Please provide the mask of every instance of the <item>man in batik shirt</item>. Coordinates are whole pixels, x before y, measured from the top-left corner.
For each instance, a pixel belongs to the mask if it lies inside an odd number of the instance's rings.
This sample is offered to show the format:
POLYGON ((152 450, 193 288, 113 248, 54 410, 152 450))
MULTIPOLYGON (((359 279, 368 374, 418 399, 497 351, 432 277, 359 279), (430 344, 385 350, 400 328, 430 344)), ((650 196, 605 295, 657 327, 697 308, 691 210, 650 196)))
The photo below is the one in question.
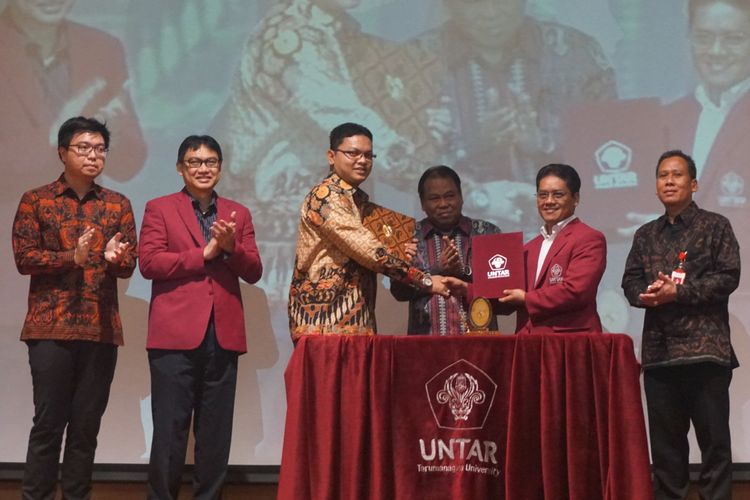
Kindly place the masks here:
MULTIPOLYGON (((452 168, 442 165, 431 167, 424 172, 418 183, 418 191, 421 204, 427 217, 417 223, 415 230, 417 249, 413 265, 424 271, 445 276, 452 276, 467 282, 471 282, 471 240, 473 236, 500 232, 499 228, 487 221, 468 218, 462 214, 463 201, 460 178, 452 168)), ((390 293, 399 301, 409 301, 408 334, 450 335, 466 333, 467 327, 466 311, 461 300, 456 297, 430 294, 391 279, 390 293)), ((497 330, 497 318, 493 317, 488 327, 492 330, 497 330)))
POLYGON ((729 297, 738 286, 740 278, 740 259, 739 246, 728 219, 722 215, 698 208, 692 196, 698 190, 697 169, 691 157, 676 150, 663 153, 657 165, 656 192, 665 209, 664 215, 638 229, 628 256, 621 285, 630 305, 646 309, 642 337, 642 361, 648 415, 655 499, 686 498, 689 486, 689 457, 688 432, 692 423, 701 451, 702 463, 698 482, 702 498, 731 499, 732 454, 729 421, 729 387, 733 370, 738 364, 731 345, 728 307, 729 297))
POLYGON ((31 276, 27 313, 20 339, 27 342, 33 387, 35 413, 29 438, 22 490, 23 498, 54 498, 63 434, 66 439, 62 465, 61 482, 64 498, 90 498, 91 476, 100 422, 107 404, 117 356, 117 347, 124 343, 117 298, 117 278, 130 278, 135 267, 136 231, 131 205, 127 198, 93 182, 103 171, 109 143, 109 130, 97 120, 78 117, 63 122, 58 134, 58 155, 64 166, 64 172, 55 182, 26 192, 21 199, 14 221, 12 240, 16 265, 20 273, 31 276))
POLYGON ((368 203, 368 196, 358 187, 370 175, 375 157, 372 144, 372 133, 365 127, 352 123, 343 123, 330 132, 330 148, 327 155, 331 172, 324 180, 313 188, 302 203, 294 271, 289 294, 289 319, 292 338, 296 341, 300 336, 310 334, 357 334, 372 335, 376 333, 375 311, 376 273, 382 273, 424 291, 445 296, 465 290, 466 283, 454 277, 433 276, 412 266, 390 253, 362 223, 362 214, 368 203))
POLYGON ((615 75, 596 40, 572 28, 549 22, 543 22, 525 15, 526 0, 489 0, 474 2, 459 0, 443 0, 448 20, 441 26, 418 37, 422 46, 440 55, 444 65, 441 105, 430 111, 430 127, 439 132, 443 162, 455 165, 462 174, 467 189, 466 210, 469 215, 501 217, 508 222, 507 228, 536 231, 534 184, 538 166, 554 160, 560 121, 565 106, 577 101, 616 98, 615 75))
POLYGON ((438 65, 437 57, 411 44, 401 44, 363 32, 348 10, 357 7, 359 1, 321 0, 288 0, 274 5, 246 46, 226 104, 214 121, 212 129, 215 136, 224 138, 227 167, 223 174, 228 196, 253 205, 258 234, 264 235, 259 244, 266 271, 260 283, 272 299, 279 299, 292 274, 287 263, 292 259, 298 203, 319 179, 315 160, 320 150, 320 139, 335 125, 344 121, 367 123, 377 136, 381 153, 379 172, 373 179, 398 188, 416 182, 427 160, 435 156, 432 139, 419 113, 435 105, 440 80, 431 73, 438 65))

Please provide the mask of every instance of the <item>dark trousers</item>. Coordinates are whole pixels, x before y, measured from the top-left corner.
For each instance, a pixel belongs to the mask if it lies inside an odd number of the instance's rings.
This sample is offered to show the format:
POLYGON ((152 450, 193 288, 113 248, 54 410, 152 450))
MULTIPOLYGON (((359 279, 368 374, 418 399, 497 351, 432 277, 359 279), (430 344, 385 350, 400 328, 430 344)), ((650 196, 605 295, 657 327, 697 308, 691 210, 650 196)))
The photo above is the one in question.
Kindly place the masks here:
POLYGON ((29 439, 22 489, 22 499, 45 500, 54 498, 58 473, 62 440, 65 433, 65 445, 61 473, 61 486, 64 500, 88 499, 91 495, 91 476, 101 419, 106 408, 117 357, 117 347, 112 344, 84 341, 33 340, 27 342, 33 387, 34 417, 29 439))
POLYGON ((732 376, 731 368, 712 363, 698 363, 688 365, 651 369, 644 371, 644 384, 647 402, 651 450, 653 465, 655 500, 686 498, 689 486, 689 446, 687 436, 691 420, 702 456, 699 484, 700 497, 704 500, 731 499, 731 469, 732 463, 729 421, 729 387, 732 376))
POLYGON ((193 416, 193 431, 195 439, 194 460, 193 495, 196 500, 219 499, 227 468, 230 448, 236 384, 238 353, 219 347, 211 321, 203 343, 195 350, 171 350, 153 349, 148 352, 151 375, 153 434, 149 467, 148 499, 177 500, 186 455, 190 422, 193 416))

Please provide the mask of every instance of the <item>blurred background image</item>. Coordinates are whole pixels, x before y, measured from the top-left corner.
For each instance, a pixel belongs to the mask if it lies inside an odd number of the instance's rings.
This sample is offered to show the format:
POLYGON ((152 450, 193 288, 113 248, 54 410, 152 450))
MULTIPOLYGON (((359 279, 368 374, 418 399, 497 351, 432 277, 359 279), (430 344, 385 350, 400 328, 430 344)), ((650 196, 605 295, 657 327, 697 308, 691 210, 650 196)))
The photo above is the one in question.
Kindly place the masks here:
MULTIPOLYGON (((600 315, 607 331, 630 334, 639 346, 643 314, 629 307, 620 291, 620 279, 635 228, 661 214, 655 194, 655 167, 661 151, 678 148, 694 156, 699 170, 698 205, 731 218, 746 262, 750 242, 740 223, 747 215, 750 144, 742 135, 750 124, 750 3, 726 0, 702 1, 699 8, 688 10, 688 0, 484 0, 131 0, 104 5, 94 0, 0 0, 0 147, 6 161, 0 191, 0 222, 8 233, 22 192, 54 180, 62 171, 56 155, 56 131, 64 119, 79 114, 105 119, 113 134, 102 183, 130 197, 139 223, 147 200, 181 188, 174 166, 178 144, 187 134, 210 133, 226 152, 218 193, 244 203, 251 210, 265 270, 261 282, 244 288, 249 353, 241 357, 231 464, 279 464, 285 412, 283 373, 292 350, 288 329, 287 296, 293 265, 299 207, 306 192, 327 173, 328 130, 344 121, 360 122, 372 130, 377 161, 364 188, 377 203, 421 219, 416 182, 424 169, 441 163, 455 167, 463 181, 464 214, 496 223, 504 232, 522 231, 528 241, 541 227, 534 199, 536 170, 547 162, 568 162, 579 171, 583 182, 578 216, 608 236, 608 268, 599 290, 600 315)), ((145 342, 150 284, 137 273, 119 291, 125 334, 96 456, 103 463, 147 463, 150 440, 149 378, 145 342)), ((25 346, 18 339, 25 311, 28 279, 16 273, 8 237, 0 252, 0 364, 5 382, 0 390, 0 462, 23 462, 32 413, 31 384, 25 346)), ((740 382, 750 376, 744 364, 734 374, 731 420, 735 462, 750 462, 750 391, 740 382)), ((750 287, 746 276, 730 301, 733 342, 741 363, 750 363, 750 287)), ((378 294, 378 329, 384 334, 406 333, 407 310, 385 293, 378 294)))

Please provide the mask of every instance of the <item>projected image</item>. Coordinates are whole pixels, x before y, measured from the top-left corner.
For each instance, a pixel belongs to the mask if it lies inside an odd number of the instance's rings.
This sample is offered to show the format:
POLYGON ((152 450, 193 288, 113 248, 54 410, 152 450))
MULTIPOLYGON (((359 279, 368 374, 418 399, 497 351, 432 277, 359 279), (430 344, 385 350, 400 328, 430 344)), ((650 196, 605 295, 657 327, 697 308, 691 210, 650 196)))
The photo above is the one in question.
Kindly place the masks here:
MULTIPOLYGON (((570 0, 254 0, 128 0, 111 6, 92 0, 0 0, 0 144, 6 160, 4 181, 0 187, 0 219, 8 232, 23 192, 55 180, 63 170, 56 150, 58 126, 68 117, 81 114, 106 121, 113 137, 101 183, 130 197, 139 230, 146 200, 180 190, 182 182, 175 171, 177 145, 186 135, 208 133, 220 142, 225 156, 217 192, 250 208, 265 272, 257 285, 242 285, 249 353, 240 357, 232 464, 279 464, 285 412, 283 372, 292 349, 287 312, 301 202, 310 189, 327 175, 328 132, 341 122, 358 122, 371 129, 376 160, 364 188, 374 202, 422 219, 417 180, 432 165, 449 164, 461 176, 464 214, 493 223, 504 232, 523 231, 525 242, 538 234, 542 222, 536 209, 534 176, 546 162, 571 163, 580 173, 582 184, 576 215, 608 238, 607 266, 597 298, 604 330, 631 334, 638 347, 644 316, 625 301, 619 283, 635 229, 664 212, 655 194, 655 163, 663 150, 679 148, 692 155, 698 166, 698 205, 729 217, 746 258, 750 242, 741 224, 747 214, 749 143, 742 134, 750 122, 750 13, 737 2, 707 1, 703 8, 688 12, 685 0, 570 0)), ((97 456, 99 462, 144 463, 150 442, 149 377, 145 343, 150 284, 137 273, 119 288, 125 343, 120 352, 108 410, 104 417, 97 456)), ((23 462, 33 409, 27 350, 18 338, 26 309, 28 279, 17 274, 9 242, 2 246, 0 365, 4 376, 0 462, 23 462)), ((741 364, 749 353, 750 291, 745 277, 730 301, 733 341, 741 364)), ((736 461, 750 461, 750 434, 741 430, 750 423, 750 394, 734 384, 732 416, 736 461)), ((381 290, 377 310, 393 333, 406 333, 407 309, 381 290)), ((734 379, 746 377, 741 366, 734 379)))

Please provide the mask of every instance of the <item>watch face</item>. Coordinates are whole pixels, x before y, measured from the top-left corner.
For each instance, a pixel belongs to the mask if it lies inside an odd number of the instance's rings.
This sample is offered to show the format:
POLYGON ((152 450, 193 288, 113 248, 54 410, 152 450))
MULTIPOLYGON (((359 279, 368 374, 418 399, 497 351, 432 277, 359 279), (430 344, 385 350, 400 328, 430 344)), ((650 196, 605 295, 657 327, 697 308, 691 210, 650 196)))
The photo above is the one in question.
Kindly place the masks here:
POLYGON ((433 282, 431 277, 428 275, 422 279, 422 285, 425 287, 432 287, 433 282))
POLYGON ((492 318, 492 310, 490 302, 486 298, 478 297, 473 300, 470 306, 469 313, 469 321, 473 329, 478 330, 486 330, 492 318))

